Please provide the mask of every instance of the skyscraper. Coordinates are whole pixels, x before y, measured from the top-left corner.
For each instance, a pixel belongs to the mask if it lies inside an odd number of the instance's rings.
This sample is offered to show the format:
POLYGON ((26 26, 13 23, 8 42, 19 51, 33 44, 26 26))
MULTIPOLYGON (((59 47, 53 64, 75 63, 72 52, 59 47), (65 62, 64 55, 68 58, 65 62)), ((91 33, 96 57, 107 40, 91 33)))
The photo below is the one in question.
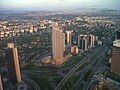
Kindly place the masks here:
POLYGON ((10 77, 10 79, 12 82, 13 83, 20 83, 21 81, 21 77, 19 64, 18 55, 17 48, 15 48, 13 43, 8 43, 8 47, 5 51, 6 55, 6 59, 8 64, 8 69, 10 77))
POLYGON ((88 35, 88 46, 89 48, 94 47, 95 37, 94 35, 88 35))
POLYGON ((110 58, 111 62, 111 66, 112 72, 113 72, 120 75, 120 40, 115 40, 117 41, 113 41, 113 46, 112 53, 112 57, 110 58))
POLYGON ((71 41, 72 31, 66 31, 67 37, 67 41, 66 39, 67 43, 67 47, 71 47, 71 41))
POLYGON ((87 48, 88 41, 87 43, 87 36, 84 36, 82 40, 82 50, 87 50, 88 46, 87 48))
POLYGON ((82 50, 87 50, 87 43, 88 43, 87 39, 87 35, 79 35, 78 38, 78 47, 82 50))
POLYGON ((3 86, 1 74, 0 75, 0 90, 3 90, 3 86))
POLYGON ((65 50, 65 46, 66 48, 65 41, 65 33, 63 33, 63 53, 65 50))
POLYGON ((84 35, 82 34, 83 35, 79 35, 78 38, 78 46, 81 50, 82 48, 82 40, 84 35))
POLYGON ((63 43, 64 43, 63 39, 64 41, 63 37, 64 38, 63 30, 62 32, 62 27, 58 21, 55 21, 53 24, 52 37, 52 49, 54 62, 56 65, 60 65, 61 64, 64 62, 63 54, 64 48, 65 48, 63 43))

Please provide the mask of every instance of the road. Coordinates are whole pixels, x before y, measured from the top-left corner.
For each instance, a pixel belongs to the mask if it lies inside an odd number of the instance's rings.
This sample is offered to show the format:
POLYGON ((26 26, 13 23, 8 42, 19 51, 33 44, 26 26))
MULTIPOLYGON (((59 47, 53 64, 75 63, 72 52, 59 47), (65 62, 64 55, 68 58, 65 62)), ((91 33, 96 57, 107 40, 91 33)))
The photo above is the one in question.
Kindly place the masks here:
MULTIPOLYGON (((65 74, 64 73, 62 73, 63 71, 71 69, 72 67, 76 66, 77 64, 74 64, 66 67, 60 68, 57 73, 58 73, 58 75, 65 75, 66 73, 65 74)), ((96 48, 94 48, 94 50, 92 52, 86 53, 85 57, 83 58, 83 60, 86 60, 87 58, 90 59, 92 55, 96 54, 94 52, 98 52, 99 49, 98 48, 100 48, 100 47, 96 47, 96 48)), ((68 61, 70 61, 68 60, 68 61)), ((68 63, 69 63, 69 62, 68 63)))
MULTIPOLYGON (((92 57, 91 55, 90 59, 86 58, 85 58, 81 61, 76 64, 77 65, 73 67, 64 77, 55 89, 56 90, 61 90, 65 83, 74 72, 82 65, 87 61, 91 60, 92 59, 94 59, 92 58, 98 56, 102 53, 100 52, 103 51, 108 45, 109 42, 110 44, 111 38, 109 38, 105 44, 101 47, 100 48, 99 50, 98 48, 98 52, 93 52, 92 57)), ((95 60, 94 64, 92 65, 95 65, 97 61, 95 60)))
MULTIPOLYGON (((100 63, 105 57, 106 54, 105 54, 108 46, 112 43, 109 42, 112 42, 111 38, 113 37, 110 38, 108 39, 102 52, 101 51, 101 56, 97 55, 99 56, 94 62, 91 68, 91 69, 93 72, 93 73, 97 72, 95 71, 98 70, 100 63)), ((87 86, 85 86, 84 90, 90 90, 90 88, 89 88, 92 83, 92 79, 90 82, 90 83, 87 84, 87 86)), ((71 90, 73 90, 76 85, 77 87, 77 85, 79 81, 79 79, 77 82, 71 90)), ((80 78, 80 79, 81 80, 83 77, 80 78)))

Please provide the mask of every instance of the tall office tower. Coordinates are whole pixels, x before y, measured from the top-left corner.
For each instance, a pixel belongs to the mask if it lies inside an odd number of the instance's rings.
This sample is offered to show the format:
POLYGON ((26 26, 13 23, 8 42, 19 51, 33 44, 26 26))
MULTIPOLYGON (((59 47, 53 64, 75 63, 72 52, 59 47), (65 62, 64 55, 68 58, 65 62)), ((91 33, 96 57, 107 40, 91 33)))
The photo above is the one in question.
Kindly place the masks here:
POLYGON ((5 51, 6 55, 6 59, 8 64, 8 69, 10 77, 10 81, 11 80, 13 84, 16 83, 20 83, 21 81, 21 77, 19 64, 18 55, 17 48, 15 48, 13 43, 8 43, 8 47, 5 51))
POLYGON ((52 48, 54 63, 57 65, 59 65, 63 63, 64 61, 63 55, 64 47, 64 43, 63 45, 64 40, 63 42, 64 35, 62 30, 62 26, 60 25, 58 21, 55 21, 53 24, 52 37, 52 48))
POLYGON ((0 73, 0 90, 3 90, 3 83, 2 78, 0 73))
POLYGON ((112 53, 112 57, 110 58, 111 62, 111 66, 112 72, 113 72, 120 75, 120 40, 115 40, 117 41, 113 41, 113 46, 112 53))
POLYGON ((82 42, 82 50, 87 50, 87 36, 84 36, 82 42))
POLYGON ((78 38, 78 46, 81 50, 82 48, 82 40, 84 35, 82 34, 83 35, 79 35, 78 38))
POLYGON ((63 53, 65 50, 65 46, 66 48, 65 41, 65 33, 63 33, 63 53))
POLYGON ((88 35, 88 46, 89 48, 94 47, 95 37, 94 35, 88 35))
POLYGON ((78 47, 82 50, 87 50, 87 35, 79 35, 78 38, 78 47))
POLYGON ((71 47, 71 41, 72 31, 66 31, 67 36, 67 40, 66 41, 67 43, 67 47, 71 47))

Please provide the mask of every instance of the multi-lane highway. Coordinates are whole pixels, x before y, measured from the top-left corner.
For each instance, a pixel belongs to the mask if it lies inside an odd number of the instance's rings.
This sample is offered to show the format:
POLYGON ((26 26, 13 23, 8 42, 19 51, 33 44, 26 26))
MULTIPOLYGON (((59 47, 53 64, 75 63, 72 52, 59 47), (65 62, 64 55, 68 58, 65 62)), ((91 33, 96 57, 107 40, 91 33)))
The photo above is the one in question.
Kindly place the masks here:
MULTIPOLYGON (((107 48, 110 42, 111 42, 111 38, 108 38, 103 46, 99 48, 97 52, 93 52, 92 56, 88 59, 89 58, 84 57, 86 58, 83 58, 83 60, 79 62, 67 73, 58 85, 55 89, 56 90, 61 90, 64 85, 66 82, 75 71, 82 65, 86 62, 90 60, 95 59, 93 57, 101 56, 102 55, 102 51, 105 50, 106 46, 107 48)), ((93 63, 93 65, 90 65, 94 67, 95 64, 97 64, 97 60, 99 59, 95 60, 93 63)), ((92 67, 91 66, 91 68, 92 68, 92 67)))

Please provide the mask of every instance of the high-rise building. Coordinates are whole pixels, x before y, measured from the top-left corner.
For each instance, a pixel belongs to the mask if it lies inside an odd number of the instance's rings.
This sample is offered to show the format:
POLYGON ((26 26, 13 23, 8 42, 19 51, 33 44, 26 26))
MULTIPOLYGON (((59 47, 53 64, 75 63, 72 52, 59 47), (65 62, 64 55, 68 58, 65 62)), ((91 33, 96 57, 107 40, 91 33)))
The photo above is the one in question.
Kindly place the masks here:
POLYGON ((72 41, 71 39, 72 35, 72 31, 66 31, 67 37, 66 36, 67 40, 66 38, 67 46, 67 47, 71 47, 71 41, 72 41))
POLYGON ((3 83, 2 78, 0 73, 0 90, 3 90, 3 83))
POLYGON ((79 35, 78 38, 78 46, 81 50, 82 48, 82 40, 84 35, 82 34, 83 35, 79 35))
POLYGON ((94 47, 95 37, 94 35, 88 35, 88 46, 89 48, 94 47))
POLYGON ((62 27, 58 21, 55 21, 53 24, 52 37, 52 50, 53 54, 54 64, 59 65, 63 63, 64 62, 63 53, 65 47, 64 46, 64 38, 63 40, 64 36, 63 31, 62 32, 62 27))
POLYGON ((78 38, 78 47, 82 50, 87 50, 87 43, 88 43, 87 39, 87 35, 79 35, 78 38))
POLYGON ((113 72, 120 75, 120 40, 115 40, 117 41, 113 41, 113 46, 112 53, 112 57, 110 58, 111 62, 111 66, 112 72, 113 72))
POLYGON ((87 37, 85 37, 87 36, 83 37, 82 44, 82 50, 87 50, 87 37))
POLYGON ((63 53, 65 50, 65 46, 66 48, 65 41, 65 33, 63 33, 63 53))
POLYGON ((13 83, 20 83, 21 81, 21 77, 19 64, 18 55, 17 48, 15 48, 13 43, 8 43, 8 47, 5 51, 6 55, 6 59, 8 64, 8 69, 10 77, 10 79, 12 82, 13 83))

